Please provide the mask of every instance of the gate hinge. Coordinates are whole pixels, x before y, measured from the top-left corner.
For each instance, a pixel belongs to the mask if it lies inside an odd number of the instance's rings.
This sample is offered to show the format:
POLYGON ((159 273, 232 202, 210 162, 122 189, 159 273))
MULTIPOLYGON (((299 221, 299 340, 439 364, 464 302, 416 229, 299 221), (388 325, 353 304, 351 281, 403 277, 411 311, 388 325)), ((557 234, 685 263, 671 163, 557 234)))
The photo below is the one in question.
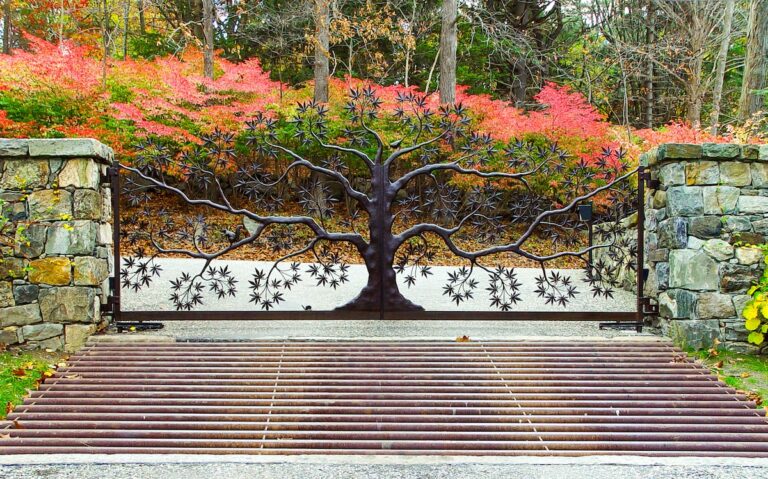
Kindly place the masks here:
POLYGON ((106 183, 110 183, 119 173, 119 168, 116 166, 109 166, 104 174, 102 174, 100 180, 102 184, 106 183))
POLYGON ((639 304, 641 308, 640 310, 643 316, 659 316, 659 308, 658 304, 651 303, 651 298, 647 297, 641 297, 639 300, 639 304))
POLYGON ((645 186, 650 189, 658 189, 660 186, 660 180, 652 178, 651 171, 649 170, 644 170, 638 173, 638 177, 639 175, 639 180, 644 182, 645 186))
POLYGON ((115 296, 116 286, 115 282, 118 279, 114 276, 108 277, 109 287, 109 293, 106 299, 106 302, 101 304, 101 313, 114 315, 119 309, 119 298, 115 296))

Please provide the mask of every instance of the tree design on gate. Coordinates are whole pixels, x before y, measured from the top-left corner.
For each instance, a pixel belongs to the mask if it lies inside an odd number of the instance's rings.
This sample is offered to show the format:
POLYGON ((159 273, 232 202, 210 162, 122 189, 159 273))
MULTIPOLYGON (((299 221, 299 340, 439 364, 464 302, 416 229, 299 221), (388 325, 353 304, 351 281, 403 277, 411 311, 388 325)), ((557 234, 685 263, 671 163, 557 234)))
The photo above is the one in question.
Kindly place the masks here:
POLYGON ((567 256, 581 261, 593 295, 611 297, 621 269, 635 269, 636 243, 622 234, 620 220, 635 209, 636 197, 632 185, 634 170, 629 170, 622 151, 607 150, 594 161, 575 160, 554 145, 519 140, 500 148, 491 137, 471 130, 470 113, 461 104, 431 109, 425 97, 414 94, 398 94, 395 107, 385 112, 374 89, 352 89, 345 111, 347 125, 340 135, 345 141, 331 142, 328 107, 311 101, 299 104, 292 122, 293 138, 287 141, 278 137, 279 120, 261 113, 247 123, 247 142, 254 158, 238 169, 235 180, 222 181, 220 173, 238 157, 234 135, 217 131, 207 137, 197 150, 178 153, 152 140, 142 144, 132 166, 125 165, 125 193, 132 204, 150 203, 152 191, 171 192, 190 205, 207 207, 244 218, 250 226, 224 230, 229 245, 211 249, 207 219, 200 214, 177 225, 167 211, 147 210, 144 217, 124 218, 123 238, 130 243, 150 242, 152 253, 138 247, 131 257, 124 258, 120 273, 122 287, 140 291, 160 275, 159 255, 175 254, 204 260, 204 266, 172 280, 172 301, 178 310, 189 310, 203 303, 206 289, 221 298, 238 294, 238 283, 229 268, 213 266, 213 261, 242 246, 264 239, 280 257, 267 269, 257 269, 248 284, 251 302, 266 311, 279 305, 306 274, 320 286, 335 288, 349 280, 349 267, 333 246, 348 242, 360 253, 368 273, 368 282, 354 299, 337 309, 406 311, 423 309, 403 296, 395 276, 403 275, 408 288, 433 274, 430 266, 435 254, 426 237, 433 234, 455 255, 468 263, 450 273, 442 292, 458 305, 478 295, 478 271, 488 275, 487 295, 491 306, 506 312, 523 299, 515 268, 485 264, 487 259, 509 252, 542 265, 535 292, 549 304, 566 305, 579 291, 571 276, 546 269, 546 263, 567 256), (577 218, 577 207, 599 198, 603 206, 599 209, 597 238, 593 246, 576 247, 587 226, 577 218), (553 176, 561 177, 569 198, 536 194, 533 182, 546 182, 553 176), (399 123, 403 137, 387 143, 373 126, 380 121, 399 123), (282 215, 286 188, 295 188, 304 214, 282 215), (555 251, 540 255, 525 247, 534 236, 551 238, 555 251), (469 251, 459 240, 468 232, 488 247, 469 251), (344 231, 332 231, 327 219, 342 209, 344 231), (307 227, 313 236, 304 244, 296 245, 295 227, 307 227), (606 248, 610 261, 589 262, 590 252, 606 248), (331 153, 318 162, 299 152, 300 148, 331 153), (350 175, 349 163, 356 162, 367 174, 361 178, 350 175), (315 262, 305 267, 291 259, 310 253, 315 262), (283 169, 268 168, 265 163, 280 158, 288 160, 283 169), (232 197, 247 198, 251 208, 235 206, 232 197), (457 187, 460 176, 474 180, 471 187, 457 187), (163 220, 154 228, 146 218, 154 213, 163 220), (299 169, 311 175, 301 183, 294 180, 299 169), (367 229, 358 231, 355 226, 367 214, 367 229), (170 240, 190 245, 186 248, 164 246, 170 240), (509 231, 522 231, 514 240, 508 240, 509 231), (410 222, 395 232, 396 220, 410 222), (328 185, 337 185, 337 198, 328 185))

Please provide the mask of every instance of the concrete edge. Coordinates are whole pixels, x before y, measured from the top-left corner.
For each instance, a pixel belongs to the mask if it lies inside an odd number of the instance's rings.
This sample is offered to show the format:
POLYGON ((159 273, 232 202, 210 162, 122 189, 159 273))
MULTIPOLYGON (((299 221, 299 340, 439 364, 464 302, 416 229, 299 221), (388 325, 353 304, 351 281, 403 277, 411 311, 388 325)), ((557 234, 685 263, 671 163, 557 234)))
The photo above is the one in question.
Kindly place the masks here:
MULTIPOLYGON (((244 343, 266 341, 301 341, 337 342, 394 341, 407 343, 408 342, 430 341, 443 342, 457 342, 455 338, 440 336, 393 337, 387 336, 356 337, 290 336, 266 336, 256 339, 233 340, 229 339, 217 339, 213 337, 177 337, 162 335, 153 335, 138 333, 114 334, 92 336, 87 343, 162 343, 185 342, 240 342, 244 343)), ((496 338, 470 337, 470 342, 554 341, 575 342, 606 342, 671 343, 670 339, 652 335, 642 336, 622 336, 612 337, 590 336, 511 336, 502 339, 496 338)))
POLYGON ((763 468, 768 467, 768 458, 751 458, 747 461, 742 457, 701 457, 691 456, 669 457, 626 456, 537 457, 533 456, 502 457, 498 456, 406 456, 388 455, 374 456, 352 455, 208 455, 116 454, 112 455, 100 454, 36 454, 34 455, 12 455, 0 456, 0 466, 49 465, 118 464, 141 464, 145 465, 180 464, 307 464, 340 465, 356 464, 367 465, 467 465, 475 464, 490 465, 611 465, 642 466, 689 466, 763 468))
POLYGON ((114 159, 114 152, 111 148, 97 140, 90 138, 33 139, 20 139, 0 138, 0 157, 11 159, 60 158, 89 158, 97 160, 101 163, 110 164, 114 159))

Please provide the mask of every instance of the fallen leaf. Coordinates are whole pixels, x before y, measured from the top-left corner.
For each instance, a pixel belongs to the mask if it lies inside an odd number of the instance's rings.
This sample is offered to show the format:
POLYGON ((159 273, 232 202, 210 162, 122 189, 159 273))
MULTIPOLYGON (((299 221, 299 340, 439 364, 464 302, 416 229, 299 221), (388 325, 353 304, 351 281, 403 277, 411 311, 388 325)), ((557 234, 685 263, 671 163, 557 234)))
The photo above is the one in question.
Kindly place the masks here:
POLYGON ((13 403, 9 402, 7 402, 5 407, 5 411, 6 415, 10 414, 13 411, 14 407, 13 403))
POLYGON ((18 369, 13 370, 12 374, 15 376, 20 377, 25 377, 26 375, 26 369, 22 368, 18 368, 18 369))
POLYGON ((70 375, 65 375, 64 377, 68 379, 79 379, 82 377, 78 374, 72 374, 70 375))
POLYGON ((0 440, 5 439, 9 439, 11 438, 10 434, 0 434, 0 440))
POLYGON ((470 336, 464 335, 456 338, 456 342, 469 342, 471 341, 469 337, 470 336))
POLYGON ((716 363, 715 363, 714 367, 720 369, 722 369, 724 364, 725 363, 721 360, 716 363))
POLYGON ((13 425, 15 429, 24 429, 24 427, 19 423, 18 419, 14 419, 12 422, 13 425))
POLYGON ((747 378, 751 376, 751 374, 747 372, 742 372, 740 375, 741 378, 747 378))

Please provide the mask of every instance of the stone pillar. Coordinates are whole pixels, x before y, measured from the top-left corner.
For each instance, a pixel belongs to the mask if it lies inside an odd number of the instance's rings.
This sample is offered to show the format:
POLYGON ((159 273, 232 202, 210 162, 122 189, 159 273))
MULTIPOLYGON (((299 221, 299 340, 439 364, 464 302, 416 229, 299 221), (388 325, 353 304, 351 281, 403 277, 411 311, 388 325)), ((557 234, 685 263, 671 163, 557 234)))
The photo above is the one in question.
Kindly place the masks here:
POLYGON ((725 144, 664 144, 646 154, 640 160, 650 168, 652 176, 661 183, 658 189, 649 191, 646 200, 646 261, 650 272, 646 287, 646 295, 658 299, 662 330, 668 335, 693 348, 707 348, 718 338, 729 349, 749 351, 741 311, 748 298, 745 294, 751 283, 759 278, 764 266, 760 251, 747 245, 764 243, 768 230, 768 146, 725 144))
POLYGON ((112 150, 99 142, 88 139, 61 139, 17 140, 0 139, 0 201, 3 205, 0 226, 0 344, 25 348, 65 349, 70 351, 80 347, 88 337, 103 325, 99 308, 108 295, 108 278, 112 269, 112 218, 110 189, 106 177, 107 168, 113 158, 112 150))

